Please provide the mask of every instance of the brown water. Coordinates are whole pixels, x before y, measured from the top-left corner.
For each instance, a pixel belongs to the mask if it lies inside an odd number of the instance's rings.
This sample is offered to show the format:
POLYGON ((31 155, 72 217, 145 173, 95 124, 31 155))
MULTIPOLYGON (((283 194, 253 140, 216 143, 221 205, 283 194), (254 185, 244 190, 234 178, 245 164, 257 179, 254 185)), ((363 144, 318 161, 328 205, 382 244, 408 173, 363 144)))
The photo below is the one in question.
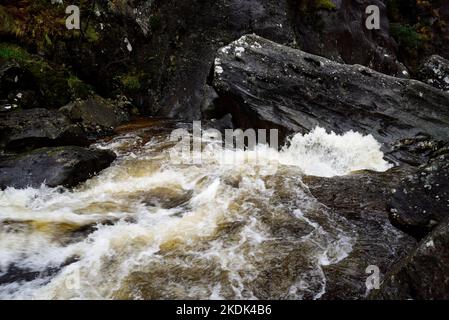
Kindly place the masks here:
POLYGON ((112 166, 74 190, 47 188, 17 190, 10 188, 0 192, 0 298, 75 299, 180 299, 184 298, 277 299, 317 299, 326 291, 326 279, 321 267, 338 262, 347 256, 358 237, 348 221, 330 212, 313 198, 301 179, 305 174, 326 176, 341 175, 362 169, 385 170, 389 168, 375 139, 350 132, 343 136, 328 134, 319 129, 306 136, 296 135, 288 147, 279 152, 262 145, 255 151, 223 151, 212 143, 204 143, 203 161, 199 165, 175 164, 169 156, 175 145, 169 141, 169 131, 184 124, 157 121, 145 122, 140 121, 120 128, 116 136, 99 143, 98 147, 114 150, 119 156, 112 166), (219 160, 232 155, 237 162, 224 164, 219 160), (257 152, 257 158, 266 160, 255 164, 250 161, 257 152))

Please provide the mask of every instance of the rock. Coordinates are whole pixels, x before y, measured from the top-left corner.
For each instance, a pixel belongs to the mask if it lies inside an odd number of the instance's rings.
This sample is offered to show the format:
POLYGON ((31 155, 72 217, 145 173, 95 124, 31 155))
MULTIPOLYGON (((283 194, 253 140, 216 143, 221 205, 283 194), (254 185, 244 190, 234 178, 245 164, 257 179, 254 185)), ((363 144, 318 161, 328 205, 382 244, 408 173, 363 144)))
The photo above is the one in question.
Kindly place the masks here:
POLYGON ((26 69, 25 69, 16 62, 12 60, 7 60, 0 63, 0 95, 2 96, 6 95, 10 91, 14 90, 24 82, 32 81, 32 75, 28 73, 26 69))
POLYGON ((12 60, 0 61, 0 112, 10 111, 20 107, 37 107, 36 95, 34 91, 36 89, 35 86, 32 74, 15 61, 12 60))
POLYGON ((146 47, 146 55, 154 58, 145 66, 151 78, 151 94, 149 98, 146 92, 142 101, 148 100, 145 104, 146 112, 160 117, 181 118, 188 121, 201 119, 201 105, 207 92, 205 88, 213 63, 215 52, 223 45, 247 33, 255 32, 269 39, 275 40, 281 43, 294 43, 295 39, 294 31, 289 18, 289 0, 280 0, 275 2, 268 0, 250 0, 246 1, 230 0, 207 1, 203 0, 177 0, 173 1, 155 2, 150 12, 159 12, 160 28, 164 32, 154 34, 151 38, 151 47, 146 47))
POLYGON ((113 152, 104 150, 96 150, 72 146, 66 147, 42 148, 28 153, 14 155, 0 156, 0 190, 9 187, 19 188, 34 187, 38 187, 42 184, 52 187, 60 186, 73 187, 91 177, 95 174, 108 167, 112 161, 114 161, 116 156, 113 152))
POLYGON ((437 55, 431 55, 422 65, 419 71, 418 76, 420 80, 433 86, 444 91, 449 92, 449 61, 437 55))
POLYGON ((444 143, 449 140, 449 94, 416 80, 402 79, 384 75, 362 66, 341 64, 275 43, 255 35, 247 35, 218 51, 215 62, 213 85, 228 112, 232 114, 234 123, 240 128, 279 128, 282 137, 294 132, 308 132, 317 125, 340 134, 350 130, 354 130, 364 134, 372 134, 381 144, 387 158, 397 163, 410 163, 416 165, 423 161, 421 151, 416 155, 416 144, 424 138, 435 144, 444 143), (413 141, 409 144, 404 142, 413 141))
POLYGON ((425 238, 420 243, 416 249, 394 267, 386 276, 381 285, 380 290, 373 291, 370 297, 371 299, 406 300, 404 299, 423 300, 431 300, 449 299, 449 220, 446 219, 425 238))
MULTIPOLYGON (((212 66, 215 53, 218 48, 246 33, 254 32, 282 43, 293 43, 295 36, 289 17, 289 0, 280 0, 275 3, 269 0, 219 0, 215 1, 195 0, 178 0, 158 1, 136 0, 117 3, 109 1, 99 1, 94 8, 89 2, 79 4, 81 10, 90 19, 86 21, 85 32, 79 37, 66 37, 65 33, 54 35, 51 40, 54 44, 43 48, 48 59, 71 67, 80 79, 95 85, 96 92, 104 97, 113 98, 119 93, 131 97, 142 112, 148 115, 163 117, 182 118, 186 120, 201 119, 201 106, 205 85, 212 66)), ((21 27, 31 35, 20 39, 32 47, 41 42, 47 29, 30 24, 21 27)), ((27 6, 22 14, 36 16, 36 20, 45 20, 41 6, 27 6)), ((65 16, 66 4, 52 4, 49 11, 65 16)), ((59 22, 48 21, 46 28, 60 29, 59 22)), ((20 15, 10 9, 12 16, 21 22, 20 15)))
POLYGON ((212 119, 219 115, 218 109, 216 105, 218 97, 219 97, 215 90, 210 86, 206 84, 204 91, 204 95, 203 99, 201 103, 201 115, 203 119, 212 119))
POLYGON ((219 119, 214 119, 203 121, 202 120, 202 125, 204 130, 211 129, 215 129, 219 131, 224 135, 226 131, 224 130, 229 129, 233 129, 232 114, 228 114, 219 119))
POLYGON ((419 239, 423 238, 430 230, 443 221, 449 216, 449 153, 433 159, 414 173, 404 177, 398 185, 394 187, 394 192, 389 203, 390 219, 395 226, 419 239))
POLYGON ((326 178, 307 176, 303 178, 303 182, 307 185, 312 195, 320 202, 343 217, 353 225, 353 235, 356 239, 352 250, 346 258, 335 264, 323 267, 326 277, 326 291, 322 299, 361 299, 368 293, 366 286, 367 273, 366 268, 371 265, 377 265, 383 275, 392 268, 395 262, 413 249, 417 241, 393 227, 389 221, 386 208, 387 200, 392 188, 401 178, 409 173, 409 168, 395 168, 383 173, 364 171, 341 177, 326 178))
POLYGON ((52 146, 73 145, 84 146, 89 143, 82 129, 78 126, 70 122, 68 118, 61 113, 40 108, 25 110, 17 110, 13 112, 5 114, 0 114, 0 147, 4 148, 8 151, 14 151, 31 150, 41 147, 52 146))
POLYGON ((325 57, 335 61, 350 64, 358 64, 366 66, 383 73, 400 77, 409 77, 408 71, 397 59, 397 46, 394 39, 390 37, 390 29, 386 5, 384 0, 362 0, 356 1, 346 0, 326 1, 333 4, 328 8, 317 7, 317 1, 292 1, 293 18, 299 46, 303 51, 325 57), (366 8, 371 5, 377 5, 380 10, 380 29, 368 30, 365 26, 365 22, 368 16, 365 12, 366 8))
POLYGON ((129 111, 125 108, 118 105, 114 102, 109 100, 106 100, 98 96, 93 96, 88 99, 75 101, 61 108, 60 111, 64 114, 71 120, 76 123, 81 123, 82 125, 89 133, 101 131, 108 131, 120 125, 129 120, 129 111))

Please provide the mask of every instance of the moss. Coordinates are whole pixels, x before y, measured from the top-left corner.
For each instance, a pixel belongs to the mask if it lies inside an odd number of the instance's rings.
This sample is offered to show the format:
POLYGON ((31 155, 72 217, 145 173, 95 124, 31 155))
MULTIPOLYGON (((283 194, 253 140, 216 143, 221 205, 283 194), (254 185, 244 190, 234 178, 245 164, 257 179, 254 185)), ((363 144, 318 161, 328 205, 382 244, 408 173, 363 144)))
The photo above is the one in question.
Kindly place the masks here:
POLYGON ((14 59, 20 61, 25 61, 31 58, 27 51, 18 46, 6 43, 0 43, 0 58, 8 60, 9 59, 14 59))
POLYGON ((87 41, 91 43, 98 42, 100 38, 100 36, 92 25, 88 25, 87 29, 85 31, 85 36, 87 41))
POLYGON ((417 31, 416 26, 412 26, 404 24, 398 23, 390 23, 390 29, 392 37, 396 40, 399 46, 398 55, 400 61, 404 61, 409 69, 413 72, 418 68, 420 62, 420 58, 423 54, 423 51, 425 47, 426 37, 422 34, 417 31))
POLYGON ((87 97, 93 93, 93 88, 82 81, 77 77, 73 75, 70 75, 67 80, 68 85, 70 89, 71 96, 74 98, 83 98, 83 99, 87 97))
POLYGON ((337 9, 335 3, 331 0, 295 0, 297 3, 298 8, 300 13, 309 15, 314 13, 319 10, 333 10, 337 9))
POLYGON ((397 40, 400 46, 403 46, 408 49, 418 49, 421 45, 423 39, 421 35, 416 31, 414 27, 408 25, 404 25, 397 23, 392 23, 390 27, 392 36, 397 40))
POLYGON ((62 67, 52 66, 45 60, 39 56, 30 54, 24 49, 16 45, 5 43, 0 43, 0 59, 13 60, 17 62, 32 75, 35 80, 40 92, 45 100, 52 106, 61 106, 67 103, 70 99, 83 98, 90 94, 92 88, 76 77, 68 70, 62 67))
POLYGON ((139 75, 134 74, 130 73, 132 74, 127 74, 123 76, 120 77, 120 81, 124 89, 128 91, 133 92, 139 90, 141 87, 139 75))
POLYGON ((330 0, 317 0, 316 3, 316 9, 332 10, 336 9, 336 5, 330 0))

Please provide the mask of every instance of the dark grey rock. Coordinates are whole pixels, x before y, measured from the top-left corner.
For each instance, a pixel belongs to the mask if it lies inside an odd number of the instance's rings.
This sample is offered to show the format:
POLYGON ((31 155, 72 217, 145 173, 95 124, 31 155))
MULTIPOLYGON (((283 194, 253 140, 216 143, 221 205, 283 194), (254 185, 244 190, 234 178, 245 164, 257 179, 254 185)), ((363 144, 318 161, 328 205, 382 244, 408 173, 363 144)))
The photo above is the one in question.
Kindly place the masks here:
POLYGON ((389 203, 390 219, 395 226, 419 239, 427 235, 430 230, 443 221, 449 216, 449 154, 444 154, 432 160, 428 163, 412 174, 406 176, 394 188, 394 192, 389 203))
POLYGON ((145 68, 151 68, 150 98, 146 92, 142 101, 150 99, 146 104, 148 113, 162 117, 179 118, 189 121, 201 119, 201 106, 204 97, 207 93, 205 86, 212 67, 216 50, 225 44, 245 34, 254 32, 269 39, 288 44, 294 43, 295 39, 294 31, 290 21, 288 0, 280 0, 275 2, 268 0, 250 0, 246 1, 232 0, 207 1, 203 0, 178 0, 174 1, 155 2, 148 13, 159 12, 163 36, 159 33, 151 38, 151 48, 146 47, 146 55, 154 57, 145 68))
POLYGON ((214 129, 218 130, 224 134, 226 129, 233 129, 232 114, 228 114, 219 119, 215 119, 207 120, 202 122, 203 129, 214 129))
POLYGON ((17 155, 0 156, 0 190, 9 187, 21 188, 32 187, 38 187, 43 184, 52 187, 60 186, 73 187, 91 177, 95 174, 108 167, 116 157, 113 152, 104 150, 96 150, 73 146, 65 147, 43 148, 35 150, 31 152, 17 155))
POLYGON ((308 132, 317 125, 340 134, 350 130, 354 130, 364 134, 372 134, 382 145, 383 150, 389 159, 398 163, 407 163, 416 165, 424 162, 429 154, 435 151, 449 139, 449 94, 416 80, 400 79, 385 75, 359 65, 344 65, 275 43, 255 35, 247 35, 218 51, 216 58, 213 85, 237 126, 244 128, 278 128, 283 136, 296 132, 308 132), (416 145, 425 140, 429 141, 420 148, 416 145))
POLYGON ((73 145, 86 146, 88 142, 85 134, 79 125, 74 124, 64 115, 58 111, 36 108, 37 109, 19 110, 4 114, 0 114, 0 147, 4 148, 8 151, 15 151, 30 150, 42 147, 50 146, 73 145))
POLYGON ((449 61, 437 55, 432 55, 423 63, 419 71, 418 76, 420 80, 433 86, 444 91, 449 92, 449 61))
POLYGON ((431 300, 449 299, 449 220, 446 219, 425 238, 420 243, 418 247, 392 269, 387 275, 381 286, 380 290, 373 291, 370 298, 375 299, 400 300, 398 299, 431 300))
POLYGON ((292 1, 293 11, 292 15, 299 46, 303 51, 325 57, 342 63, 363 65, 383 73, 399 77, 409 77, 408 71, 397 59, 397 44, 391 36, 386 1, 382 0, 340 0, 331 2, 335 4, 335 8, 328 10, 313 10, 313 6, 309 9, 306 4, 312 5, 315 1, 292 1), (380 29, 369 30, 364 26, 367 18, 366 8, 371 5, 376 5, 380 10, 380 29))
POLYGON ((98 96, 93 96, 88 99, 75 101, 61 108, 60 112, 66 115, 71 120, 76 123, 79 123, 90 133, 105 131, 110 130, 130 120, 129 110, 117 104, 117 101, 106 100, 98 96))
POLYGON ((35 82, 31 73, 17 62, 12 60, 7 60, 3 61, 0 61, 0 112, 8 112, 17 108, 22 107, 30 108, 31 107, 37 107, 36 88, 35 82))
POLYGON ((410 252, 416 244, 416 240, 410 236, 396 229, 389 221, 386 205, 392 188, 405 176, 409 173, 410 169, 404 168, 395 168, 383 173, 366 171, 359 172, 346 176, 329 178, 325 178, 308 176, 303 178, 303 182, 307 185, 312 195, 321 203, 346 219, 352 226, 352 235, 356 240, 352 250, 346 258, 335 264, 323 267, 326 277, 326 291, 322 299, 360 299, 368 294, 366 283, 367 276, 366 268, 371 265, 378 266, 382 274, 386 274, 398 260, 410 252))

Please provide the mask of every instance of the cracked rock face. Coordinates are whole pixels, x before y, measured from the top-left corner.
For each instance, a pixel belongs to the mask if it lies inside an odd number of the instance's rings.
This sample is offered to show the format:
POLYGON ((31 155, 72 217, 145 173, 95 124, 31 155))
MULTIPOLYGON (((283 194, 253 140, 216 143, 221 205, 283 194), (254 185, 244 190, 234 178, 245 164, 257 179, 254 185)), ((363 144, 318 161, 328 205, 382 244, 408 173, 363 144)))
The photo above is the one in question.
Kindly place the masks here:
POLYGON ((449 140, 449 94, 418 81, 391 77, 359 65, 344 65, 275 43, 255 35, 248 35, 218 50, 215 61, 213 85, 219 96, 225 113, 231 113, 237 126, 244 128, 278 128, 285 135, 294 132, 307 132, 318 126, 340 133, 352 130, 365 134, 372 134, 383 146, 383 150, 389 159, 398 163, 421 164, 429 154, 449 140))

